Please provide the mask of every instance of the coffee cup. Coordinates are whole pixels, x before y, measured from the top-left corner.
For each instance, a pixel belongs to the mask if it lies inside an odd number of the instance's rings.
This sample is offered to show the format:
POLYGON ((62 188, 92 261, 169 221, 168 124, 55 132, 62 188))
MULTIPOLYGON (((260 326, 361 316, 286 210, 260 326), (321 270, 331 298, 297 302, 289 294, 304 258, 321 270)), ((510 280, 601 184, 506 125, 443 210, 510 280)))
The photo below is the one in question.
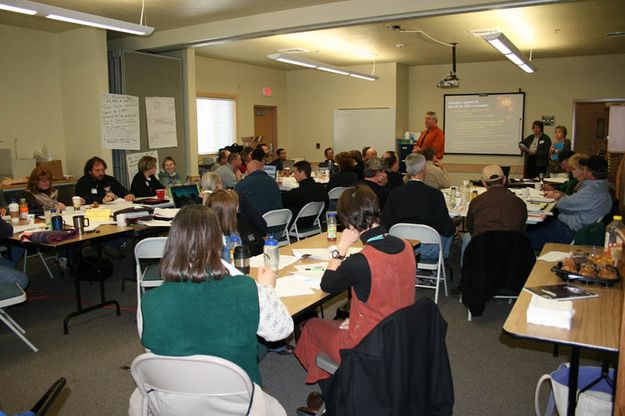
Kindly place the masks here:
POLYGON ((79 234, 83 234, 85 232, 84 228, 89 226, 90 224, 89 219, 87 218, 83 215, 74 215, 72 219, 74 228, 78 230, 79 234))
POLYGON ((73 196, 72 199, 72 204, 75 211, 79 211, 81 207, 81 197, 77 196, 73 196))
POLYGON ((127 225, 127 214, 118 214, 116 217, 117 226, 120 227, 126 227, 127 225))
POLYGON ((156 192, 156 198, 159 200, 164 200, 165 198, 165 189, 157 189, 156 192))
POLYGON ((51 223, 53 231, 54 230, 63 230, 64 225, 64 221, 62 216, 60 215, 53 215, 51 219, 51 223))

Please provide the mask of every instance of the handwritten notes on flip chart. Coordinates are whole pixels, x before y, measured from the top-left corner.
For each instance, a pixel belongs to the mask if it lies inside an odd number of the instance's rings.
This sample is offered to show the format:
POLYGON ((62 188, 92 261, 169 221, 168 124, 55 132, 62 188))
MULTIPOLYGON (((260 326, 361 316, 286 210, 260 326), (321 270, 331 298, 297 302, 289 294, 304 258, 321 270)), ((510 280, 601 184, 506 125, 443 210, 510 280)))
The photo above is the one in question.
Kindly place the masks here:
POLYGON ((159 167, 158 152, 155 150, 151 151, 130 153, 126 153, 127 170, 129 179, 129 183, 132 183, 132 180, 138 171, 138 163, 141 158, 145 156, 151 156, 156 158, 156 166, 159 167))
POLYGON ((111 94, 105 94, 102 94, 102 147, 106 149, 140 150, 139 104, 139 98, 127 95, 111 94))
POLYGON ((153 149, 158 148, 173 147, 177 147, 175 108, 175 102, 173 97, 145 97, 146 112, 149 148, 153 149))

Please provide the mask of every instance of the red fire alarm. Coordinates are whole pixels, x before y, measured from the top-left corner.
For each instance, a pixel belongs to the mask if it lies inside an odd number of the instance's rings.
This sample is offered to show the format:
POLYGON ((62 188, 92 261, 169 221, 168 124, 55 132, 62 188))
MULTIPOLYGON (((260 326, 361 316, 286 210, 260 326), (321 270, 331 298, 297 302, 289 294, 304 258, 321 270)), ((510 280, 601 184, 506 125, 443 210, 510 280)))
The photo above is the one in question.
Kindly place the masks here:
POLYGON ((270 87, 263 87, 262 90, 262 95, 266 97, 270 97, 272 94, 272 88, 270 87))

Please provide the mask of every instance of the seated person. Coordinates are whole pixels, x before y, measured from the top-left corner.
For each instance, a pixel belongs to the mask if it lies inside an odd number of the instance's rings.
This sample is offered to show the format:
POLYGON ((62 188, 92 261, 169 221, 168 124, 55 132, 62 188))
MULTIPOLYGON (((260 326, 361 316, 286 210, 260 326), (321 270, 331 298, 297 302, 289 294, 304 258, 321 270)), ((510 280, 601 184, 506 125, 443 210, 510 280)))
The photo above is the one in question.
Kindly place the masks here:
POLYGON ((324 151, 325 160, 319 163, 319 168, 327 168, 329 171, 331 177, 338 172, 338 166, 334 159, 334 149, 331 147, 327 147, 324 151))
POLYGON ((415 281, 416 267, 413 249, 409 243, 386 233, 386 229, 379 225, 380 210, 375 194, 365 185, 360 184, 346 190, 339 199, 337 212, 340 220, 345 228, 321 281, 321 289, 328 293, 337 293, 350 289, 352 294, 349 320, 342 321, 313 318, 305 324, 295 350, 295 355, 307 371, 306 383, 319 382, 323 392, 327 386, 323 384, 331 376, 316 365, 315 358, 322 351, 340 364, 340 350, 353 348, 383 319, 397 310, 413 304, 415 300, 415 281), (359 239, 364 247, 361 252, 347 256, 348 251, 359 239))
POLYGON ((290 167, 290 163, 287 159, 287 153, 285 149, 281 148, 276 151, 277 158, 271 163, 271 164, 276 166, 276 170, 278 171, 282 171, 285 167, 289 168, 290 167))
POLYGON ((263 227, 255 227, 253 223, 245 216, 239 213, 239 204, 240 202, 238 194, 232 190, 219 190, 211 193, 205 204, 215 212, 221 225, 224 241, 224 249, 221 257, 232 264, 234 247, 241 245, 248 247, 252 256, 263 253, 264 240, 263 238, 266 234, 267 225, 263 218, 257 215, 263 223, 263 227), (261 235, 257 228, 265 229, 265 233, 261 235))
POLYGON ((431 146, 424 149, 420 153, 426 158, 426 175, 423 181, 426 184, 436 189, 442 189, 449 188, 452 184, 441 160, 436 157, 436 149, 431 146))
POLYGON ((375 158, 370 159, 365 163, 364 174, 364 179, 361 183, 366 184, 376 194, 381 210, 384 208, 389 192, 388 188, 385 187, 387 183, 387 176, 383 162, 380 158, 375 157, 375 158))
POLYGON ((218 150, 217 161, 211 166, 210 171, 215 171, 222 166, 226 165, 227 164, 227 160, 230 153, 230 150, 226 148, 223 148, 218 150))
POLYGON ((134 177, 131 184, 131 193, 138 197, 145 197, 156 196, 156 189, 163 189, 166 187, 159 182, 155 175, 157 167, 156 168, 157 159, 151 156, 143 156, 138 163, 138 172, 134 177))
MULTIPOLYGON (((450 217, 442 192, 427 185, 423 181, 426 174, 426 161, 423 155, 419 153, 412 153, 406 157, 406 174, 409 179, 407 183, 391 191, 382 214, 382 224, 389 229, 397 223, 410 223, 427 225, 435 229, 441 236, 445 259, 449 254, 449 249, 455 233, 455 227, 450 217)), ((421 255, 421 261, 437 261, 439 251, 437 244, 422 244, 417 250, 421 255)))
MULTIPOLYGON (((257 255, 262 253, 264 240, 258 240, 265 237, 268 233, 267 224, 265 220, 247 198, 241 194, 237 193, 238 200, 237 223, 237 229, 243 243, 249 247, 252 255, 257 255)), ((214 172, 207 172, 202 176, 201 183, 203 204, 208 205, 211 195, 216 192, 224 189, 221 177, 214 172)))
POLYGON ((248 146, 246 148, 245 146, 241 152, 241 155, 242 163, 239 169, 242 174, 246 174, 247 165, 252 159, 253 148, 248 146))
POLYGON ((51 187, 53 176, 52 172, 47 168, 40 166, 33 169, 27 184, 26 189, 21 195, 28 202, 29 213, 39 215, 43 215, 44 208, 53 209, 60 213, 65 207, 65 203, 58 201, 58 197, 59 191, 51 187))
MULTIPOLYGON (((23 289, 25 289, 29 282, 29 280, 26 274, 14 268, 14 264, 9 260, 1 256, 0 257, 0 283, 16 283, 23 289)), ((0 241, 10 237, 14 234, 12 225, 0 218, 0 241)))
POLYGON ((256 146, 252 153, 252 159, 256 161, 263 163, 261 164, 266 164, 268 163, 269 153, 269 148, 266 144, 262 143, 256 146))
POLYGON ((356 171, 355 173, 356 161, 346 152, 342 152, 336 155, 336 164, 338 167, 338 172, 331 176, 327 186, 328 191, 336 187, 349 187, 355 185, 359 180, 356 171))
MULTIPOLYGON (((210 209, 200 205, 190 205, 182 208, 172 223, 160 268, 164 284, 145 293, 142 298, 141 307, 143 319, 142 344, 153 353, 166 356, 211 355, 226 359, 236 364, 244 370, 255 384, 255 394, 262 394, 257 348, 257 335, 267 340, 280 340, 286 338, 293 330, 293 321, 274 288, 277 276, 269 269, 260 266, 256 282, 248 276, 242 275, 235 269, 221 261, 223 243, 221 230, 216 214, 210 209)), ((277 414, 285 414, 279 403, 265 393, 263 398, 279 410, 277 414)), ((135 392, 131 400, 131 410, 137 398, 135 392)))
POLYGON ((242 175, 239 169, 241 163, 241 157, 239 153, 231 151, 227 159, 227 163, 219 167, 215 172, 221 177, 223 184, 226 188, 234 188, 241 179, 242 175))
POLYGON ((82 198, 82 204, 102 203, 111 202, 118 198, 123 198, 127 201, 133 201, 135 197, 113 177, 106 174, 107 165, 104 160, 96 156, 94 156, 86 162, 84 169, 84 175, 78 180, 74 193, 82 198))
MULTIPOLYGON (((293 175, 300 186, 282 194, 283 207, 292 211, 293 221, 302 208, 308 203, 316 201, 320 201, 325 203, 325 209, 327 209, 329 203, 326 188, 320 183, 315 182, 311 175, 311 164, 307 161, 300 161, 294 164, 294 168, 293 175)), ((298 222, 299 229, 304 229, 312 226, 314 218, 307 218, 298 222)))
POLYGON ((364 178, 364 162, 363 157, 361 152, 357 150, 352 150, 348 152, 349 156, 355 161, 355 166, 353 169, 356 173, 358 176, 358 180, 363 180, 364 178))
POLYGON ((248 164, 248 175, 236 185, 235 189, 239 195, 244 195, 256 209, 261 216, 270 210, 282 209, 282 201, 279 188, 275 180, 270 177, 263 169, 263 164, 257 160, 254 160, 248 164))
POLYGON ((505 188, 506 178, 503 171, 499 165, 489 165, 484 168, 482 174, 482 184, 488 190, 470 202, 466 219, 466 225, 468 232, 463 235, 461 255, 461 265, 462 263, 462 256, 472 237, 488 231, 524 231, 527 218, 527 206, 523 200, 519 198, 512 192, 505 188))
POLYGON ((555 185, 545 184, 544 190, 546 197, 558 199, 566 195, 570 195, 578 191, 581 186, 579 176, 585 173, 584 169, 580 167, 580 160, 588 158, 588 155, 580 153, 575 154, 571 151, 564 151, 559 155, 566 158, 561 163, 562 170, 568 173, 569 179, 562 184, 555 185))
POLYGON ((386 187, 389 191, 403 184, 402 174, 399 171, 399 159, 394 151, 386 151, 383 155, 382 160, 384 164, 387 177, 387 182, 386 187))
POLYGON ((370 160, 378 157, 377 150, 374 148, 369 146, 365 146, 362 150, 362 158, 364 163, 365 163, 370 160))
POLYGON ((168 156, 162 161, 162 165, 163 171, 159 172, 158 179, 164 186, 168 188, 172 186, 184 184, 185 180, 176 172, 176 162, 172 157, 168 156))
POLYGON ((575 237, 577 231, 603 218, 612 209, 612 201, 609 191, 607 178, 609 169, 607 161, 603 158, 598 156, 592 156, 579 161, 580 167, 573 169, 573 174, 581 183, 579 190, 574 194, 561 197, 555 205, 558 212, 557 218, 543 222, 527 229, 526 233, 532 243, 533 250, 541 250, 544 244, 549 242, 569 244, 575 237))

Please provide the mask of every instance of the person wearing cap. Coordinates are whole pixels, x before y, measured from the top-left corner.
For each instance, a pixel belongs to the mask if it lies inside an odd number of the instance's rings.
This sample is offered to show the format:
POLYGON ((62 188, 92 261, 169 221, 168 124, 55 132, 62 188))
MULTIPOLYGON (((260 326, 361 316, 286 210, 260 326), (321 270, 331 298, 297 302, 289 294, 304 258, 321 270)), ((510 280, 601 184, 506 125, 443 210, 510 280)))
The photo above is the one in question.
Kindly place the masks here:
POLYGON ((389 194, 389 190, 385 187, 388 181, 387 175, 383 161, 379 157, 374 157, 365 162, 364 169, 364 179, 360 182, 365 184, 376 194, 381 211, 383 209, 389 194))
POLYGON ((482 184, 488 190, 470 201, 466 222, 468 232, 463 235, 461 254, 461 264, 463 254, 472 237, 488 231, 524 231, 528 214, 526 203, 505 187, 506 178, 500 165, 493 164, 485 167, 482 172, 482 184))
POLYGON ((574 238, 577 231, 601 219, 612 210, 612 202, 608 188, 608 163, 604 158, 597 156, 591 156, 579 161, 580 169, 573 169, 573 174, 580 180, 581 184, 578 191, 573 194, 561 197, 555 205, 559 213, 557 218, 551 221, 547 221, 527 230, 527 234, 530 239, 535 250, 540 250, 545 243, 550 242, 569 244, 574 238))

